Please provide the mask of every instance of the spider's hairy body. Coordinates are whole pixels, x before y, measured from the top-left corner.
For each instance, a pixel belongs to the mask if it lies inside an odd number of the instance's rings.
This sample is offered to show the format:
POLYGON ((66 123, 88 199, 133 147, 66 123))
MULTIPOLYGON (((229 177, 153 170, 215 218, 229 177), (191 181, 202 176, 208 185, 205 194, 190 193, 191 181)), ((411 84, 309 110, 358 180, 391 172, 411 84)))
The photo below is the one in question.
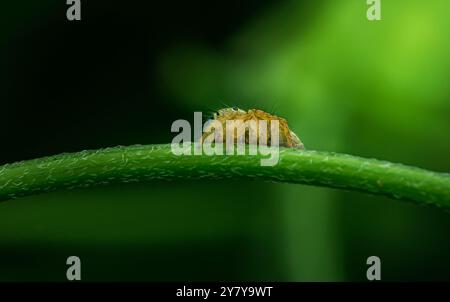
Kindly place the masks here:
MULTIPOLYGON (((212 120, 219 121, 224 129, 226 129, 226 122, 232 120, 236 121, 239 120, 243 122, 252 121, 256 121, 256 129, 249 128, 249 129, 245 131, 245 142, 249 144, 249 132, 253 132, 258 133, 258 121, 267 121, 268 125, 274 120, 278 121, 279 125, 279 145, 281 146, 293 148, 304 149, 304 145, 296 134, 290 129, 286 120, 285 119, 258 109, 251 109, 246 111, 238 108, 223 108, 214 113, 212 120)), ((206 131, 202 138, 202 140, 211 133, 210 129, 206 131)), ((270 140, 270 133, 268 133, 268 143, 270 140)), ((224 140, 225 140, 225 137, 220 137, 224 140)), ((237 139, 235 136, 235 142, 237 139)))

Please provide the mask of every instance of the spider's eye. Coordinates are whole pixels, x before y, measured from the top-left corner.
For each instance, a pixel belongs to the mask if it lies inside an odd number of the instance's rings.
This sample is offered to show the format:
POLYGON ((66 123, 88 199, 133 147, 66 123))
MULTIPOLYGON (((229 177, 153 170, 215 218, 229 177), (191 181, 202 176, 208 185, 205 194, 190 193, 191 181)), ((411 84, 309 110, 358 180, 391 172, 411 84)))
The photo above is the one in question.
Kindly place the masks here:
POLYGON ((238 111, 239 108, 235 107, 233 107, 231 108, 235 111, 238 111))

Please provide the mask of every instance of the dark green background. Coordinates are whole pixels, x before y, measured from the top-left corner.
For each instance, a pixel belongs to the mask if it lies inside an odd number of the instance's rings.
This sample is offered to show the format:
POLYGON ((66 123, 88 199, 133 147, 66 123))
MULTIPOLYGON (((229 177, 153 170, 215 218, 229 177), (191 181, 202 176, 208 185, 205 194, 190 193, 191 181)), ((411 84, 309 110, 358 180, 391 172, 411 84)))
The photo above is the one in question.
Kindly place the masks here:
MULTIPOLYGON (((382 21, 367 21, 365 1, 255 1, 82 1, 82 22, 67 22, 65 0, 39 1, 2 1, 0 5, 0 47, 1 163, 5 163, 60 153, 118 145, 168 143, 174 137, 169 128, 175 119, 193 120, 193 111, 209 112, 227 106, 265 109, 286 118, 309 149, 334 151, 404 163, 442 172, 450 171, 450 90, 448 82, 450 77, 450 2, 443 0, 414 0, 382 1, 382 21)), ((186 281, 199 280, 350 281, 366 280, 366 258, 374 254, 382 259, 382 280, 450 280, 450 215, 438 209, 421 207, 370 195, 307 186, 253 182, 185 182, 158 183, 53 193, 0 203, 0 281, 65 280, 67 256, 78 255, 82 262, 82 281, 129 280, 186 281)))

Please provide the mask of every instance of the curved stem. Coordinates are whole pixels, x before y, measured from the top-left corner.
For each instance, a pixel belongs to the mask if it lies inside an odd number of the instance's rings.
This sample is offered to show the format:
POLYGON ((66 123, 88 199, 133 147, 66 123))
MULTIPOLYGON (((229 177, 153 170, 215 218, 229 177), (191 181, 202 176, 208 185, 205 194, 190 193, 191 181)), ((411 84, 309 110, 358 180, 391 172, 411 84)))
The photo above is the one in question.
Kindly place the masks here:
POLYGON ((160 145, 118 147, 60 155, 0 166, 0 200, 6 200, 23 196, 52 191, 63 188, 67 189, 119 183, 145 182, 155 180, 192 179, 249 179, 306 184, 361 191, 415 202, 421 204, 429 204, 450 210, 450 175, 373 159, 367 159, 348 155, 314 151, 308 151, 280 148, 279 164, 272 166, 260 166, 261 156, 238 155, 232 156, 209 156, 205 155, 195 156, 176 156, 172 154, 170 144, 160 145))

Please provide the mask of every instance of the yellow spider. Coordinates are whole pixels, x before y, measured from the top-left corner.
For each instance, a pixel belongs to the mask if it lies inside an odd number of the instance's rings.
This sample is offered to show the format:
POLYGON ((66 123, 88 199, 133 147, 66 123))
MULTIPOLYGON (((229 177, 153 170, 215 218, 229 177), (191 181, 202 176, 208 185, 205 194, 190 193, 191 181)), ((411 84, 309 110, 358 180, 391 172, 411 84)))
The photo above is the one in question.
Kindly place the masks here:
MULTIPOLYGON (((304 149, 304 145, 299 138, 289 127, 287 121, 283 118, 273 115, 258 109, 251 109, 247 111, 235 107, 231 108, 227 108, 221 109, 214 113, 213 119, 220 122, 222 125, 223 129, 226 129, 226 120, 240 120, 244 122, 253 120, 257 122, 261 120, 266 120, 269 124, 271 120, 277 120, 279 123, 279 145, 292 148, 304 149)), ((245 141, 248 145, 249 139, 248 132, 254 132, 258 133, 258 129, 250 129, 245 130, 245 141)), ((212 129, 207 129, 201 139, 202 141, 212 133, 212 129)), ((268 137, 267 141, 270 142, 270 132, 268 132, 268 137)), ((225 136, 218 136, 223 139, 223 143, 225 143, 225 136)), ((238 141, 236 137, 234 141, 238 141)))

